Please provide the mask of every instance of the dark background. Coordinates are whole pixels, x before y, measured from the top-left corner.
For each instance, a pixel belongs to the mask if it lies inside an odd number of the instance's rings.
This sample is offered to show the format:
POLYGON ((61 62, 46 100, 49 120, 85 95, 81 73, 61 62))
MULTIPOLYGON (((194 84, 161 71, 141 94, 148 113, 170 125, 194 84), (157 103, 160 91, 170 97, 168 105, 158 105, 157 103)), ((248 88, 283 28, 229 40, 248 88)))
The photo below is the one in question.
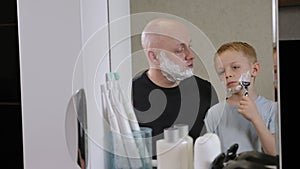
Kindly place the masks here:
POLYGON ((0 3, 0 71, 0 107, 1 129, 1 161, 2 163, 0 168, 15 169, 23 169, 22 123, 21 105, 20 82, 19 55, 18 36, 17 13, 17 4, 16 0, 1 0, 0 3))
POLYGON ((297 121, 299 122, 298 118, 294 118, 299 116, 299 101, 298 96, 299 90, 297 86, 300 69, 300 65, 298 61, 300 46, 300 40, 279 40, 279 70, 280 78, 279 76, 280 87, 281 93, 280 91, 281 114, 281 128, 282 136, 281 134, 282 150, 282 165, 284 169, 294 168, 299 165, 298 161, 293 159, 298 157, 296 149, 298 142, 295 138, 299 136, 297 128, 298 128, 297 121), (294 153, 291 152, 295 152, 296 155, 293 157, 294 153))

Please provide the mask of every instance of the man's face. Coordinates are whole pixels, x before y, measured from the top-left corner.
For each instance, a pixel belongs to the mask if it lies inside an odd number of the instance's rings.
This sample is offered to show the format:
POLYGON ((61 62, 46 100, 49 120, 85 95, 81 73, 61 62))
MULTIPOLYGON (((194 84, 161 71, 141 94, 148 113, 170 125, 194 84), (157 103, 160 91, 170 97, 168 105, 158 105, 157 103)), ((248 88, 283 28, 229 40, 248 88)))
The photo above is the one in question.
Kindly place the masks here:
POLYGON ((159 47, 161 51, 163 51, 168 59, 174 64, 177 65, 182 68, 183 72, 184 71, 188 69, 192 69, 193 67, 193 61, 195 57, 195 55, 191 48, 190 47, 190 41, 182 41, 182 42, 173 38, 167 37, 162 37, 160 43, 159 47))

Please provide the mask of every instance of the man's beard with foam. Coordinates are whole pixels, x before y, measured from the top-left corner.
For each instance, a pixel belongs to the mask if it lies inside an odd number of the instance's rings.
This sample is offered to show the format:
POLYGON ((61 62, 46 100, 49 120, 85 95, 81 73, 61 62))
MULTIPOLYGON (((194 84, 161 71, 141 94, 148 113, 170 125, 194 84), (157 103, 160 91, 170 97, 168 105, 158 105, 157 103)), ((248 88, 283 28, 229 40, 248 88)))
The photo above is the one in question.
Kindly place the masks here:
POLYGON ((194 75, 193 73, 193 69, 191 68, 185 69, 187 68, 183 65, 179 65, 175 64, 170 60, 167 57, 165 53, 166 52, 161 51, 160 54, 160 58, 159 56, 160 62, 160 69, 162 70, 162 74, 170 81, 175 82, 181 81, 194 75))

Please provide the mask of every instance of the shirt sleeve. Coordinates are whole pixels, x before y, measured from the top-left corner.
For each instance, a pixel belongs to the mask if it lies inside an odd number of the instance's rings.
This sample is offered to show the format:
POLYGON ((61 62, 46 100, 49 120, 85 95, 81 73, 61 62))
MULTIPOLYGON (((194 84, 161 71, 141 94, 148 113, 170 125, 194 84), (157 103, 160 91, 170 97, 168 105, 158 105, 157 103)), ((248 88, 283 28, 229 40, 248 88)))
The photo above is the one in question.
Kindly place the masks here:
POLYGON ((270 131, 272 134, 276 133, 276 129, 279 127, 277 126, 279 121, 278 120, 278 104, 279 103, 275 102, 272 104, 271 111, 271 115, 269 123, 269 127, 268 127, 270 131))

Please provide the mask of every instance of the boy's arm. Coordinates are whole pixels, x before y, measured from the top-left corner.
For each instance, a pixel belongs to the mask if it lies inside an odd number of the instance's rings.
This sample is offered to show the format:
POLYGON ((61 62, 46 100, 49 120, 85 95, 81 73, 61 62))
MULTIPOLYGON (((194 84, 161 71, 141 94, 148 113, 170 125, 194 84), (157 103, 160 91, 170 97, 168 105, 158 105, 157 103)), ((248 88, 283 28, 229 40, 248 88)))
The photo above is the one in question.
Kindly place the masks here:
POLYGON ((247 96, 243 96, 242 100, 240 101, 240 105, 238 111, 240 113, 247 119, 252 122, 253 125, 258 135, 262 145, 263 151, 267 154, 272 155, 276 155, 276 141, 275 134, 272 134, 270 130, 267 127, 258 110, 255 103, 251 98, 247 96))

